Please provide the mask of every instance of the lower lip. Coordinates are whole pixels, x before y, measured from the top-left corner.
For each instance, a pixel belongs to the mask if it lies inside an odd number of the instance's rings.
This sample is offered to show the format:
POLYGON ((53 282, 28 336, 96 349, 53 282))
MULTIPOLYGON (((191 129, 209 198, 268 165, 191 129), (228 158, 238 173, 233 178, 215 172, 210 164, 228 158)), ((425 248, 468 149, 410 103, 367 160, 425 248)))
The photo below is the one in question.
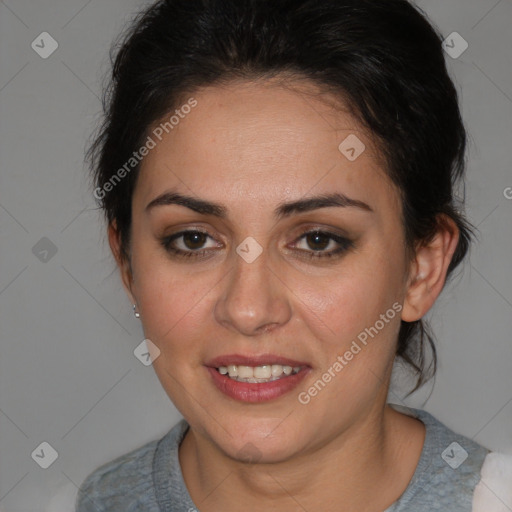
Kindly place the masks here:
POLYGON ((255 383, 239 382, 219 373, 216 368, 206 367, 212 377, 214 383, 218 389, 226 395, 236 400, 248 403, 259 403, 269 401, 280 397, 294 389, 302 380, 310 370, 308 367, 301 369, 298 373, 272 381, 263 383, 255 383))

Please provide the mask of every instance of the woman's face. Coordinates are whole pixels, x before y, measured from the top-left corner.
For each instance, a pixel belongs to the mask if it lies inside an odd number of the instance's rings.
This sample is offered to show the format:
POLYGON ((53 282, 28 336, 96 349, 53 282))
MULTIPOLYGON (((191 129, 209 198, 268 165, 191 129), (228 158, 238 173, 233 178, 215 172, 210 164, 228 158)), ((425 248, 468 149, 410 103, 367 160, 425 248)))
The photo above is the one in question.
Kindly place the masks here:
POLYGON ((204 89, 193 96, 198 104, 159 140, 143 161, 134 195, 131 237, 132 283, 125 269, 124 276, 141 316, 145 336, 161 350, 153 365, 166 392, 196 432, 230 457, 243 459, 255 452, 262 462, 283 460, 319 447, 343 431, 359 426, 384 404, 408 277, 398 192, 386 176, 372 142, 346 111, 331 108, 316 95, 274 84, 246 82, 204 89), (224 374, 230 364, 230 373, 267 379, 273 372, 281 378, 267 382, 240 382, 224 374), (193 198, 196 205, 175 204, 171 194, 193 198), (301 368, 287 377, 287 366, 301 368), (332 196, 331 202, 312 201, 332 196))

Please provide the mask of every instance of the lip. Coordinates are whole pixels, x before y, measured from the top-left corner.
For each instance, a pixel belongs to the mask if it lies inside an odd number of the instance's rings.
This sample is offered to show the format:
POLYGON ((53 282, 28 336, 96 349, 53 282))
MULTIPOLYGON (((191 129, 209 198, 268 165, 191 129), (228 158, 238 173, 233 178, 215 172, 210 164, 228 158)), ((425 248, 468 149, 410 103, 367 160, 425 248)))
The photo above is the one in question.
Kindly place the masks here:
POLYGON ((221 355, 210 360, 204 365, 210 368, 218 368, 222 366, 234 365, 255 366, 259 366, 271 364, 279 364, 285 366, 297 367, 299 366, 311 368, 308 363, 299 361, 268 353, 259 355, 246 356, 238 354, 221 355))
POLYGON ((262 383, 251 383, 235 381, 226 376, 219 373, 215 367, 206 367, 211 376, 214 385, 223 393, 229 397, 236 400, 247 403, 258 403, 270 401, 279 398, 297 387, 298 385, 310 371, 311 367, 304 367, 298 373, 287 376, 274 381, 262 383))
POLYGON ((209 361, 205 366, 211 377, 213 384, 225 395, 235 400, 247 403, 259 403, 274 400, 292 391, 306 376, 311 370, 311 366, 307 363, 276 355, 270 354, 265 354, 249 356, 245 356, 238 354, 231 354, 217 357, 209 361), (261 383, 252 383, 235 381, 227 376, 221 374, 216 370, 221 366, 235 365, 256 366, 260 366, 268 363, 294 367, 302 367, 298 373, 289 375, 273 381, 261 383))

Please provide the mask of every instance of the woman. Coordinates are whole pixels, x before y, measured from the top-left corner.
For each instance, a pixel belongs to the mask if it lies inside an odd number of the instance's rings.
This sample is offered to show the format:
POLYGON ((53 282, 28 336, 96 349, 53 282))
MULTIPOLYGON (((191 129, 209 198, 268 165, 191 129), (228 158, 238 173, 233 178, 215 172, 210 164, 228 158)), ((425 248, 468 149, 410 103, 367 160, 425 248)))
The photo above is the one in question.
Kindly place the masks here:
POLYGON ((167 0, 154 3, 131 26, 116 57, 104 124, 90 152, 97 185, 94 192, 106 214, 110 244, 136 315, 141 320, 151 360, 160 382, 184 418, 165 436, 97 469, 81 484, 77 511, 264 510, 385 511, 470 510, 486 492, 479 483, 489 450, 453 432, 425 411, 389 406, 387 399, 392 367, 396 357, 411 365, 420 387, 435 372, 435 359, 427 365, 424 349, 434 344, 422 319, 441 292, 448 277, 465 257, 472 233, 455 199, 455 188, 464 171, 465 134, 455 90, 446 70, 440 37, 423 15, 405 0, 167 0))

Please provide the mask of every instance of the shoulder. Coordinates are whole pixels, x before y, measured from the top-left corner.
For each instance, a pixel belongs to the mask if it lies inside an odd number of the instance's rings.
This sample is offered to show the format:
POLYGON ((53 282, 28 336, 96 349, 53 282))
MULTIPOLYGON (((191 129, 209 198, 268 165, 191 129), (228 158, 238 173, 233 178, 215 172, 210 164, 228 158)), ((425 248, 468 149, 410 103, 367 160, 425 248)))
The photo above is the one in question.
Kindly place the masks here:
POLYGON ((85 478, 79 489, 76 501, 76 512, 98 512, 120 510, 124 512, 130 512, 143 509, 148 512, 159 511, 157 499, 155 492, 153 478, 154 457, 159 446, 164 444, 169 450, 176 443, 184 427, 183 420, 176 425, 161 439, 152 441, 97 468, 85 478))
POLYGON ((428 412, 411 408, 401 411, 422 420, 426 427, 426 436, 422 454, 416 471, 406 491, 390 510, 394 512, 421 512, 435 510, 448 510, 452 512, 501 512, 512 510, 512 455, 493 452, 469 438, 455 432, 428 412))
POLYGON ((455 432, 433 416, 425 411, 418 411, 420 419, 429 425, 431 432, 431 443, 426 447, 432 476, 432 480, 429 491, 438 496, 439 501, 449 503, 451 499, 456 498, 461 505, 470 506, 475 487, 480 479, 481 469, 485 458, 489 453, 488 449, 467 437, 455 432))
POLYGON ((86 477, 79 489, 77 499, 77 512, 95 512, 111 510, 133 510, 137 502, 142 496, 151 501, 152 487, 152 479, 151 474, 153 457, 158 441, 152 441, 139 448, 117 458, 99 467, 86 477))
POLYGON ((399 411, 417 418, 425 424, 426 430, 426 435, 422 453, 415 473, 408 487, 392 510, 399 512, 413 510, 417 511, 446 510, 453 512, 471 512, 473 496, 475 488, 480 480, 482 466, 489 450, 465 436, 457 433, 426 411, 416 409, 396 407, 399 411))

